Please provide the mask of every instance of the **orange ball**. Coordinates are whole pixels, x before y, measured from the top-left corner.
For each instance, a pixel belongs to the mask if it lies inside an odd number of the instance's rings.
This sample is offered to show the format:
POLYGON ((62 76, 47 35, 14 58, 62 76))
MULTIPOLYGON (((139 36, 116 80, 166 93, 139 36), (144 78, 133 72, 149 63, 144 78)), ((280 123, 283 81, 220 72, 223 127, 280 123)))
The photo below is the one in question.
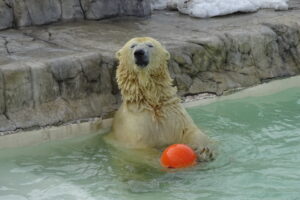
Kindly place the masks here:
POLYGON ((192 149, 188 146, 184 144, 173 144, 164 150, 161 156, 160 161, 160 162, 163 167, 172 168, 183 168, 191 166, 195 164, 196 164, 196 158, 197 158, 196 154, 193 149, 192 149))

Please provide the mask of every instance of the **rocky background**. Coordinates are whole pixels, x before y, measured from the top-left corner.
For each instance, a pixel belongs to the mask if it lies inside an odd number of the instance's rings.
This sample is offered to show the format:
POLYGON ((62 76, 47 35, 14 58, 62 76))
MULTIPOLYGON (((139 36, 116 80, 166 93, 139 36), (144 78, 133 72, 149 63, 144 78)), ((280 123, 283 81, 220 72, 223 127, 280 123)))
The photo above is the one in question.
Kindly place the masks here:
POLYGON ((149 0, 0 0, 0 30, 15 27, 47 24, 55 22, 73 20, 96 20, 119 16, 146 16, 151 14, 151 9, 149 0))
MULTIPOLYGON (((253 14, 243 14, 203 20, 195 19, 169 11, 154 12, 151 18, 144 19, 138 18, 119 18, 100 21, 91 21, 68 23, 62 23, 45 26, 0 31, 0 134, 7 134, 15 131, 32 129, 52 125, 57 125, 97 117, 109 118, 119 105, 121 100, 115 80, 115 72, 117 64, 114 54, 129 38, 140 36, 151 36, 162 42, 171 53, 171 59, 169 63, 169 69, 180 96, 194 95, 204 93, 209 93, 221 95, 225 92, 258 84, 274 78, 291 76, 300 74, 300 4, 296 1, 290 1, 290 10, 282 12, 263 10, 253 14)), ((96 18, 106 15, 114 16, 114 14, 99 14, 86 8, 93 4, 101 6, 92 0, 90 4, 82 4, 86 10, 83 17, 96 18)), ((16 5, 14 1, 5 4, 8 11, 0 10, 1 14, 6 13, 9 17, 10 9, 23 16, 24 12, 16 12, 16 5)), ((32 16, 28 18, 19 17, 30 24, 39 24, 32 16)), ((55 9, 63 4, 55 4, 49 0, 49 7, 55 9)), ((77 14, 69 12, 69 16, 80 16, 80 8, 77 14)), ((13 14, 13 23, 19 23, 15 14, 13 14)), ((129 12, 129 8, 122 7, 122 13, 129 12)))

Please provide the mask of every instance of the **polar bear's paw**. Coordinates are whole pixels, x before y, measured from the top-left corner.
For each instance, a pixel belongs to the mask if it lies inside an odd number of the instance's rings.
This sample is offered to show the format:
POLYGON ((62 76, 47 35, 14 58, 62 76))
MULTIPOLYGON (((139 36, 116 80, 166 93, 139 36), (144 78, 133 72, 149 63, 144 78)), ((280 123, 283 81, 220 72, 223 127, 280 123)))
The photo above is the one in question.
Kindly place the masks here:
POLYGON ((200 148, 196 150, 197 156, 198 163, 199 162, 205 162, 209 161, 214 160, 215 156, 215 154, 210 148, 206 147, 202 148, 200 148))

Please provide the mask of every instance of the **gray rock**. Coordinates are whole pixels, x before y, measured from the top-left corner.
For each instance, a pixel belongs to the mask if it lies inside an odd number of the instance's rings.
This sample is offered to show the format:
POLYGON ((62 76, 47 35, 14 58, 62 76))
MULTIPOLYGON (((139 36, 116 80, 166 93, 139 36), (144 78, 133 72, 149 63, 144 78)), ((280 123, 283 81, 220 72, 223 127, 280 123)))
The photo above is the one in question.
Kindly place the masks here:
POLYGON ((142 17, 147 16, 151 14, 151 8, 150 1, 148 0, 120 0, 120 3, 121 15, 130 16, 137 16, 142 17))
POLYGON ((0 30, 15 26, 19 27, 21 26, 38 25, 47 24, 64 20, 93 19, 101 19, 119 16, 147 16, 151 14, 151 9, 149 0, 2 0, 0 3, 0 30))
MULTIPOLYGON (((16 128, 15 124, 4 115, 0 115, 0 132, 4 132, 10 130, 15 130, 16 128)), ((1 137, 1 133, 0 135, 1 137)))
POLYGON ((13 26, 13 14, 12 10, 9 6, 9 5, 4 2, 6 1, 0 1, 0 30, 9 28, 13 26))
POLYGON ((203 81, 202 79, 195 77, 197 78, 193 79, 193 82, 190 88, 189 89, 189 94, 196 94, 209 92, 213 93, 217 93, 218 89, 217 87, 217 83, 213 81, 203 81))
POLYGON ((75 20, 82 19, 84 18, 84 14, 82 9, 81 6, 80 0, 64 0, 62 1, 61 2, 62 16, 62 20, 75 20))
POLYGON ((298 71, 300 67, 300 56, 299 58, 300 50, 300 43, 299 39, 300 33, 299 28, 300 30, 300 25, 296 23, 293 23, 289 26, 285 24, 266 24, 269 28, 273 30, 277 37, 276 38, 276 42, 278 43, 277 52, 280 57, 284 63, 288 63, 294 67, 296 71, 298 71))
POLYGON ((193 80, 192 81, 191 77, 186 74, 177 74, 175 77, 175 82, 177 86, 178 92, 180 94, 185 94, 188 90, 192 84, 193 80))
POLYGON ((120 5, 120 1, 118 0, 93 0, 95 1, 89 0, 81 0, 83 9, 86 17, 88 19, 102 19, 104 18, 118 16, 119 12, 120 5))
POLYGON ((33 95, 34 105, 37 106, 41 104, 46 103, 53 101, 59 97, 60 95, 60 90, 58 82, 57 82, 52 73, 50 67, 43 63, 37 62, 31 62, 26 64, 30 67, 32 79, 33 95))
POLYGON ((28 10, 27 4, 26 4, 25 0, 6 0, 13 9, 13 13, 15 21, 15 25, 19 27, 20 26, 27 26, 32 24, 32 22, 30 14, 28 10))
POLYGON ((33 25, 39 25, 54 22, 59 21, 62 14, 61 11, 61 7, 60 0, 26 0, 26 5, 33 25))
POLYGON ((18 26, 39 25, 58 21, 61 17, 61 7, 60 0, 7 0, 13 9, 16 22, 17 27, 18 26))
POLYGON ((54 78, 55 78, 57 82, 61 82, 65 80, 72 79, 78 76, 82 71, 81 65, 76 58, 76 57, 72 55, 73 56, 67 56, 55 59, 52 59, 47 62, 47 64, 50 68, 54 78))
POLYGON ((4 113, 6 112, 5 97, 4 93, 5 89, 4 84, 5 86, 4 79, 4 78, 1 71, 0 72, 0 113, 4 113))
POLYGON ((82 5, 85 15, 87 19, 101 19, 110 17, 121 16, 146 16, 151 14, 151 9, 150 2, 147 0, 93 0, 95 1, 87 0, 81 0, 82 5))
POLYGON ((34 127, 41 127, 46 126, 50 124, 55 125, 60 124, 68 120, 70 121, 74 116, 72 112, 68 107, 68 103, 63 100, 59 98, 54 101, 53 101, 39 105, 37 105, 35 109, 29 108, 27 107, 21 110, 10 112, 9 115, 10 121, 11 121, 15 124, 15 128, 24 129, 34 127))
POLYGON ((81 65, 83 74, 89 82, 90 81, 96 81, 100 79, 101 72, 100 67, 101 69, 102 59, 101 54, 94 53, 92 54, 87 54, 87 55, 83 57, 79 57, 79 62, 81 65))
POLYGON ((0 124, 4 124, 0 131, 8 130, 25 129, 33 127, 40 127, 64 123, 83 118, 87 118, 105 116, 112 112, 115 108, 116 98, 112 93, 112 63, 106 59, 103 59, 99 53, 84 53, 66 57, 62 59, 52 59, 45 62, 35 62, 31 61, 18 65, 1 65, 1 71, 4 76, 0 76, 0 104, 2 101, 0 112, 6 114, 0 117, 0 124))
POLYGON ((176 74, 180 74, 181 72, 181 70, 178 64, 172 59, 169 61, 169 71, 172 78, 175 78, 176 74))
MULTIPOLYGON (((172 55, 172 59, 180 66, 181 72, 174 73, 175 81, 181 95, 187 92, 194 94, 206 92, 211 92, 219 95, 226 91, 236 88, 243 87, 247 87, 251 85, 257 84, 266 79, 273 77, 283 77, 293 75, 299 73, 299 53, 298 49, 299 41, 299 25, 295 24, 289 28, 284 25, 277 25, 271 25, 258 27, 254 30, 246 30, 238 29, 227 32, 223 35, 207 37, 199 40, 189 40, 190 47, 185 47, 180 50, 176 50, 172 55), (189 89, 185 89, 187 84, 178 77, 182 77, 182 71, 191 77, 198 76, 193 81, 189 89)), ((171 61, 171 69, 175 66, 173 61, 171 61)), ((186 78, 183 80, 190 80, 186 78)))
POLYGON ((17 111, 26 108, 32 108, 33 104, 33 97, 31 79, 31 75, 30 68, 27 66, 20 63, 16 63, 14 64, 9 64, 2 66, 1 65, 1 69, 3 76, 5 87, 5 94, 6 109, 8 113, 11 112, 17 111))
POLYGON ((60 88, 60 93, 63 98, 67 99, 71 99, 82 98, 86 96, 87 88, 86 88, 88 84, 86 79, 84 77, 82 71, 81 63, 79 61, 75 56, 67 56, 67 57, 56 59, 51 60, 46 64, 49 65, 52 72, 53 76, 58 83, 60 88))

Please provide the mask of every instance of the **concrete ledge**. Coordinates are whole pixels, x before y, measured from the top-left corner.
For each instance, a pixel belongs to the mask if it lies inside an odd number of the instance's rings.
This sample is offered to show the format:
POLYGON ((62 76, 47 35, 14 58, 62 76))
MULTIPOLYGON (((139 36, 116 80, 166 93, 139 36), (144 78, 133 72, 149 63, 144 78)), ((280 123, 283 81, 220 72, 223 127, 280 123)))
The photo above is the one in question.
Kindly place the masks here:
POLYGON ((219 96, 208 96, 207 98, 203 97, 199 100, 195 97, 193 101, 183 103, 184 107, 188 108, 196 106, 201 106, 220 101, 238 99, 257 96, 266 96, 271 95, 290 88, 299 88, 299 92, 300 90, 300 78, 299 74, 298 76, 277 80, 274 80, 270 82, 261 84, 256 86, 241 90, 235 93, 229 95, 219 96))
POLYGON ((21 131, 13 134, 5 135, 0 137, 0 149, 7 148, 21 147, 28 146, 36 145, 41 143, 55 141, 70 138, 89 135, 94 134, 102 134, 109 131, 112 123, 112 119, 103 120, 100 118, 96 118, 92 120, 87 122, 79 123, 68 124, 56 127, 48 127, 30 131, 21 131))

